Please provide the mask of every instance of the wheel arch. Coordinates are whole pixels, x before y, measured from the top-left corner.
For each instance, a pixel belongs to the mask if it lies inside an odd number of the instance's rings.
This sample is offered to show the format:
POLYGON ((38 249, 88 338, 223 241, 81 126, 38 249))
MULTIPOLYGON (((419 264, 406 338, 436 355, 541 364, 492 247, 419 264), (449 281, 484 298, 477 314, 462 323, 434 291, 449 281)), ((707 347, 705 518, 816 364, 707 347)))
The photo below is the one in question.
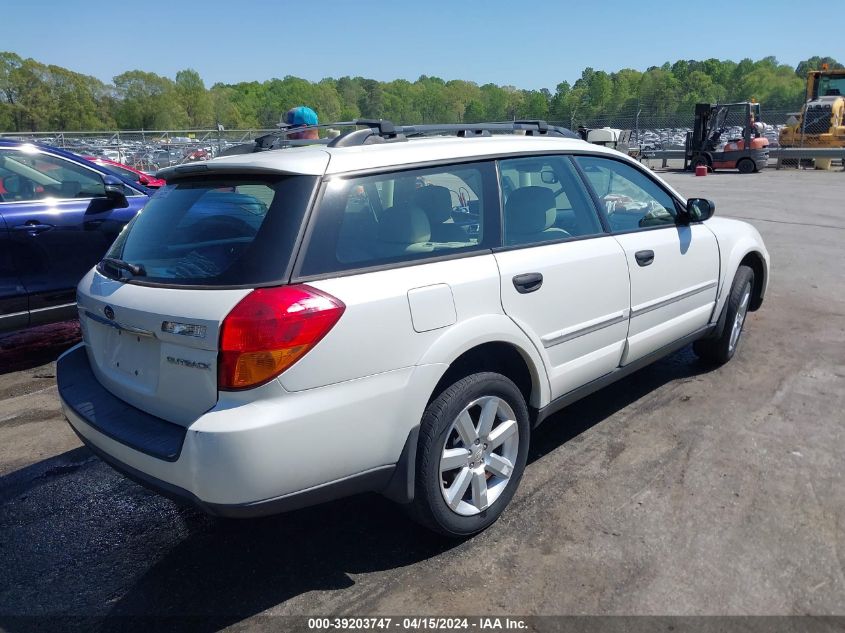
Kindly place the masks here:
POLYGON ((464 352, 450 363, 448 368, 441 377, 431 394, 430 401, 450 385, 464 377, 483 371, 492 371, 503 375, 513 381, 525 399, 526 403, 531 403, 532 396, 539 391, 539 375, 531 370, 529 362, 515 345, 500 341, 492 341, 477 345, 464 352))
POLYGON ((753 311, 758 310, 762 304, 767 278, 767 270, 766 263, 762 255, 759 251, 750 251, 740 261, 739 266, 747 266, 751 268, 754 273, 754 284, 753 284, 751 301, 748 310, 753 311))
POLYGON ((752 225, 736 219, 719 217, 710 218, 705 224, 715 234, 719 246, 720 256, 719 291, 712 319, 717 321, 724 307, 739 266, 746 265, 752 268, 755 278, 752 294, 752 303, 748 308, 753 311, 759 309, 762 304, 768 285, 770 273, 770 258, 760 234, 752 225))
MULTIPOLYGON (((470 320, 461 327, 451 328, 431 347, 418 364, 435 364, 444 368, 429 392, 426 406, 444 389, 454 382, 470 374, 482 371, 496 371, 511 379, 524 395, 529 406, 529 411, 538 409, 550 401, 550 387, 542 359, 530 341, 506 315, 490 315, 485 317, 470 320)), ((382 494, 393 501, 404 504, 413 501, 415 493, 416 462, 419 427, 419 423, 411 429, 397 463, 393 476, 382 494)))
POLYGON ((507 315, 488 315, 464 322, 458 327, 449 328, 429 349, 418 364, 438 363, 447 366, 431 391, 430 398, 435 397, 443 387, 443 382, 452 378, 456 380, 475 371, 498 371, 515 382, 525 396, 528 406, 540 408, 550 401, 550 385, 543 360, 533 343, 507 315))

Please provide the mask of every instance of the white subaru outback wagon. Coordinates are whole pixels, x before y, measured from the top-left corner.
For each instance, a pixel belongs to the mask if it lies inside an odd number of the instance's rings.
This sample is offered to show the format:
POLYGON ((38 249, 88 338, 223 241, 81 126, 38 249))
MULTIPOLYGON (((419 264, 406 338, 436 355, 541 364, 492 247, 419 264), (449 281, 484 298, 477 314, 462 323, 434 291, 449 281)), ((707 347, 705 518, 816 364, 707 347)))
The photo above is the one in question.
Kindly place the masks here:
POLYGON ((82 441, 115 469, 153 489, 221 516, 258 516, 364 491, 377 491, 402 504, 424 525, 451 536, 469 535, 490 526, 509 503, 524 472, 531 430, 552 412, 689 343, 706 362, 725 363, 737 350, 747 312, 760 308, 767 285, 769 257, 758 231, 743 222, 713 217, 714 203, 704 199, 686 200, 648 170, 618 152, 583 142, 541 122, 469 126, 399 126, 372 120, 328 143, 232 156, 169 169, 167 183, 119 236, 104 260, 78 285, 78 307, 84 341, 59 358, 57 379, 64 412, 82 441), (489 134, 502 128, 524 134, 489 134))

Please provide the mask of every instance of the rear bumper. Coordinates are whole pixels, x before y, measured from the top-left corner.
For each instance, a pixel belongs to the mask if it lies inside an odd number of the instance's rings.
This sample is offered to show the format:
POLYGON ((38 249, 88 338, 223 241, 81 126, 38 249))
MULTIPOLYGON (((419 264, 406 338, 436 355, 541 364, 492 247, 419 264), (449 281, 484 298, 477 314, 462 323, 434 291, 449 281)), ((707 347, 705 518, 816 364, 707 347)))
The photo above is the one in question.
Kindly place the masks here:
POLYGON ((71 426, 83 443, 96 455, 115 470, 135 482, 163 496, 182 504, 193 505, 211 515, 229 518, 251 518, 281 513, 365 492, 381 492, 387 489, 395 475, 396 466, 385 466, 309 489, 256 502, 233 504, 221 504, 204 501, 190 491, 152 476, 118 460, 101 449, 78 430, 77 426, 81 421, 77 420, 77 425, 71 422, 71 426))
POLYGON ((169 462, 175 461, 179 458, 187 431, 185 427, 166 421, 146 413, 119 399, 104 388, 97 380, 91 368, 84 347, 78 347, 61 357, 57 363, 57 381, 59 393, 66 413, 107 437, 147 455, 169 462))
POLYGON ((97 381, 91 370, 84 344, 62 355, 56 368, 63 410, 72 428, 93 452, 124 475, 170 498, 195 505, 212 515, 246 517, 273 514, 361 492, 406 490, 403 457, 419 417, 407 414, 415 398, 408 384, 419 370, 434 372, 433 365, 402 370, 296 393, 284 392, 277 383, 248 401, 242 392, 231 401, 222 397, 215 407, 186 428, 154 417, 116 398, 97 381))

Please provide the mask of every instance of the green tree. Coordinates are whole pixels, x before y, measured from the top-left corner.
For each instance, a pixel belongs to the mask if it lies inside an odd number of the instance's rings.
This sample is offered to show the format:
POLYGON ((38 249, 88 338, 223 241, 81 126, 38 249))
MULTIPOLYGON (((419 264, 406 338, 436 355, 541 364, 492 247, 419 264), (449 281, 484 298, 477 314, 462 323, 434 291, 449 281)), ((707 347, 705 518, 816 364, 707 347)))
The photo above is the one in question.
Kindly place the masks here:
POLYGON ((20 93, 20 87, 16 82, 15 72, 23 64, 23 59, 15 53, 7 52, 0 52, 0 125, 0 129, 19 131, 21 129, 23 112, 19 103, 20 93))
POLYGON ((47 67, 31 59, 22 60, 20 65, 12 70, 10 74, 10 80, 17 94, 17 111, 19 115, 19 130, 36 131, 46 131, 50 126, 50 120, 56 105, 51 99, 47 67))
POLYGON ((209 127, 218 121, 228 128, 274 127, 287 109, 301 104, 313 107, 323 123, 360 117, 387 118, 399 123, 500 121, 515 118, 544 118, 570 126, 631 125, 641 110, 640 126, 663 125, 674 117, 689 121, 696 102, 758 99, 768 111, 796 109, 803 100, 806 72, 827 63, 832 69, 843 66, 832 57, 811 57, 794 68, 770 56, 757 60, 678 60, 654 66, 643 72, 629 68, 610 73, 587 67, 575 83, 559 82, 554 91, 521 89, 489 83, 480 86, 470 81, 422 75, 413 83, 403 79, 383 82, 361 76, 324 79, 315 83, 295 76, 206 87, 199 73, 191 69, 180 70, 173 79, 135 69, 116 76, 111 85, 58 66, 48 66, 10 52, 0 52, 0 130, 95 129, 169 129, 209 127))
POLYGON ((46 68, 45 80, 52 104, 48 119, 48 126, 55 130, 79 130, 100 129, 114 126, 114 121, 108 112, 102 108, 102 100, 107 98, 107 90, 104 84, 96 78, 75 73, 61 67, 51 65, 46 68))
POLYGON ((680 98, 680 85, 671 72, 661 68, 654 68, 644 74, 640 87, 640 100, 642 109, 651 116, 660 119, 676 112, 680 98))
POLYGON ((489 121, 503 121, 509 118, 509 114, 507 109, 508 103, 507 96, 505 92, 502 88, 491 83, 482 85, 480 89, 482 102, 484 106, 485 118, 489 121))
POLYGON ((116 114, 116 120, 121 129, 165 129, 184 128, 188 122, 188 116, 180 102, 174 82, 168 78, 152 73, 137 70, 133 70, 114 77, 114 84, 120 100, 116 114))
POLYGON ((693 112, 696 103, 713 103, 725 101, 725 89, 714 81, 710 76, 699 70, 694 70, 687 75, 681 86, 681 93, 682 95, 681 104, 682 111, 693 112))
POLYGON ((552 97, 550 103, 550 119, 557 122, 568 121, 570 113, 567 108, 567 101, 568 95, 571 90, 571 85, 565 81, 557 84, 555 93, 552 97))
POLYGON ((524 93, 524 110, 520 114, 521 117, 529 119, 540 119, 545 120, 549 118, 549 101, 545 94, 539 91, 528 91, 524 93))
POLYGON ((843 69, 845 66, 837 61, 835 58, 827 56, 823 57, 815 56, 799 63, 795 70, 796 75, 805 80, 810 70, 821 70, 823 64, 827 64, 829 69, 843 69))
POLYGON ((204 82, 197 71, 192 69, 178 71, 175 78, 175 88, 179 103, 187 117, 187 124, 192 128, 202 128, 211 126, 214 121, 212 104, 209 92, 205 88, 204 82))
POLYGON ((486 119, 484 106, 479 100, 473 100, 468 103, 464 112, 464 122, 475 123, 484 121, 486 119))

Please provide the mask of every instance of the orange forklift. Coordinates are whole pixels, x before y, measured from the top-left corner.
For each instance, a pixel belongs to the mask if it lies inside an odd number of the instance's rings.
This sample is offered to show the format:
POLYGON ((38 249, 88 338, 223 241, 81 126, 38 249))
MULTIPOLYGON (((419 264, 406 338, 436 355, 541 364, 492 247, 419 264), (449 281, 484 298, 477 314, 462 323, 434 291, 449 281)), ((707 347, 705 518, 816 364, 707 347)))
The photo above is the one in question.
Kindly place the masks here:
POLYGON ((695 120, 693 130, 687 133, 685 144, 685 170, 694 170, 699 166, 706 166, 709 171, 720 169, 736 169, 741 173, 754 173, 767 166, 769 154, 768 150, 769 140, 762 135, 764 127, 760 121, 760 107, 758 103, 744 102, 727 104, 697 104, 695 108, 695 120))

